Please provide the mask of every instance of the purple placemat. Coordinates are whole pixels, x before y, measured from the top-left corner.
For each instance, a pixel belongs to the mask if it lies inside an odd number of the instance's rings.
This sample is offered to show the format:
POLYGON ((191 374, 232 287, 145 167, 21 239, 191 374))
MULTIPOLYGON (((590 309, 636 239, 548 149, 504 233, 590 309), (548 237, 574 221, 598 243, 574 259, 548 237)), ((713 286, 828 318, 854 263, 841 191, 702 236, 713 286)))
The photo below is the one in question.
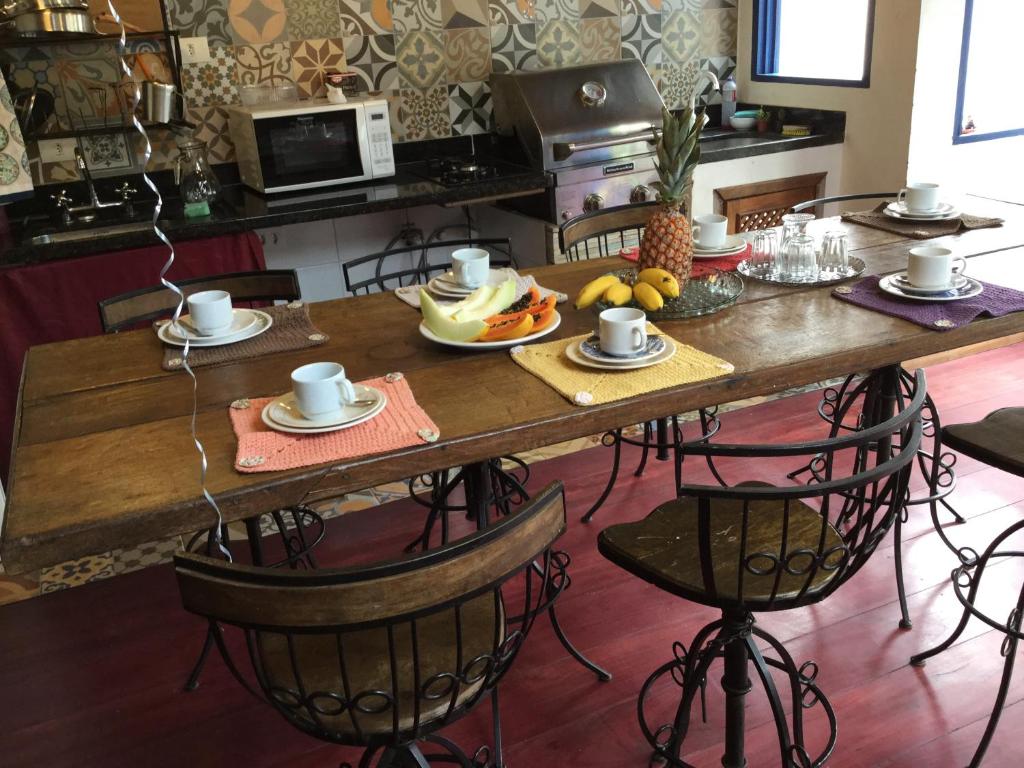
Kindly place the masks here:
POLYGON ((996 318, 1017 311, 1024 311, 1024 292, 990 283, 982 283, 984 289, 982 293, 972 298, 949 302, 926 302, 900 298, 884 292, 878 288, 879 276, 870 276, 852 285, 842 285, 831 291, 834 297, 847 302, 892 316, 901 318, 932 330, 944 331, 963 326, 983 314, 996 318))

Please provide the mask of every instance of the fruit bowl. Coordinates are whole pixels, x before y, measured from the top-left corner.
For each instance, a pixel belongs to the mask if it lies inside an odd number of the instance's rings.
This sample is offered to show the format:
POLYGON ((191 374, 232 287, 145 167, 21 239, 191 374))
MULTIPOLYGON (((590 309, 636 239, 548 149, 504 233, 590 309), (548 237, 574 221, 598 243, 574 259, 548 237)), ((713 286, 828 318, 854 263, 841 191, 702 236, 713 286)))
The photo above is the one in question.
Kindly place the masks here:
MULTIPOLYGON (((744 284, 742 280, 736 273, 715 270, 707 274, 687 280, 678 297, 670 298, 666 297, 662 309, 656 311, 644 310, 651 321, 679 319, 715 313, 734 303, 743 292, 744 284)), ((628 285, 633 285, 636 280, 637 272, 636 268, 627 268, 609 272, 628 285)), ((614 306, 600 298, 594 305, 598 312, 614 306)), ((630 301, 625 305, 644 309, 634 301, 630 301)))

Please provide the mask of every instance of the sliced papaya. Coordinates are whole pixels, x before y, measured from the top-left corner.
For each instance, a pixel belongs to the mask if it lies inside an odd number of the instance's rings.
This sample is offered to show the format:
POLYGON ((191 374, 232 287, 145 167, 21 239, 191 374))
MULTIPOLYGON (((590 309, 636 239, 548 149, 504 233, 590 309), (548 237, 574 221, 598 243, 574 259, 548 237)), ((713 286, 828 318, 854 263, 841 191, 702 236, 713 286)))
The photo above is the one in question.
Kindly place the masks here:
POLYGON ((483 318, 483 322, 490 326, 520 317, 532 308, 538 306, 541 302, 541 293, 536 286, 530 286, 528 291, 521 296, 500 312, 483 318))
POLYGON ((518 339, 531 333, 534 323, 533 315, 527 313, 520 317, 493 325, 481 336, 476 340, 484 342, 518 339))
MULTIPOLYGON (((523 296, 536 296, 536 300, 518 311, 506 312, 500 313, 484 319, 489 325, 493 325, 515 319, 521 317, 526 314, 537 314, 537 312, 555 304, 556 300, 554 294, 551 294, 546 298, 541 301, 539 291, 534 287, 530 288, 531 293, 523 296)), ((515 304, 518 304, 523 300, 521 299, 515 304)))
POLYGON ((556 312, 554 306, 554 301, 552 305, 533 315, 534 322, 530 333, 537 333, 547 328, 553 323, 556 316, 556 312))

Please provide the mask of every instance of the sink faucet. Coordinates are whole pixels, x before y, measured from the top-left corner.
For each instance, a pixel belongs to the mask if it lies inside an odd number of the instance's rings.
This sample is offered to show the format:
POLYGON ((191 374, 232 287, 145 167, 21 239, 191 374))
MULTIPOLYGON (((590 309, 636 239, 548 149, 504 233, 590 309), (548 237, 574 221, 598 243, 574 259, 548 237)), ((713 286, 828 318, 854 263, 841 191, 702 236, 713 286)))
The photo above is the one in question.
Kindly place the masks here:
MULTIPOLYGON (((701 70, 696 76, 689 99, 689 108, 692 113, 695 109, 696 100, 702 81, 706 79, 709 81, 715 91, 720 91, 721 88, 719 80, 715 73, 709 70, 701 70)), ((705 123, 708 119, 705 111, 703 118, 705 123)))
POLYGON ((87 184, 90 200, 87 204, 74 205, 71 197, 65 189, 61 189, 57 195, 50 196, 54 200, 62 222, 66 226, 72 223, 74 214, 95 213, 101 209, 112 208, 125 208, 129 216, 133 216, 133 204, 131 196, 137 191, 126 181, 116 189, 121 199, 114 201, 101 201, 98 197, 92 177, 80 148, 76 146, 74 150, 75 162, 77 167, 87 184))
POLYGON ((92 178, 83 154, 77 145, 74 149, 75 161, 78 169, 81 173, 87 183, 91 205, 89 206, 78 206, 81 208, 90 208, 96 210, 113 207, 120 207, 126 204, 126 200, 110 201, 104 202, 99 200, 92 178))

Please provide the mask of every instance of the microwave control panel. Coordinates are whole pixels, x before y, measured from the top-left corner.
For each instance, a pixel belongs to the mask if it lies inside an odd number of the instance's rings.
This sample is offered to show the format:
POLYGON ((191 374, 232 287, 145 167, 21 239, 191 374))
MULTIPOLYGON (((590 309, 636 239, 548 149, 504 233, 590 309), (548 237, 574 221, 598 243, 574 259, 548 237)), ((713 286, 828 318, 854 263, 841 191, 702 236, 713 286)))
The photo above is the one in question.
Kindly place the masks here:
POLYGON ((395 174, 395 166, 388 108, 386 102, 369 104, 365 105, 365 117, 371 164, 371 176, 376 178, 395 174))

